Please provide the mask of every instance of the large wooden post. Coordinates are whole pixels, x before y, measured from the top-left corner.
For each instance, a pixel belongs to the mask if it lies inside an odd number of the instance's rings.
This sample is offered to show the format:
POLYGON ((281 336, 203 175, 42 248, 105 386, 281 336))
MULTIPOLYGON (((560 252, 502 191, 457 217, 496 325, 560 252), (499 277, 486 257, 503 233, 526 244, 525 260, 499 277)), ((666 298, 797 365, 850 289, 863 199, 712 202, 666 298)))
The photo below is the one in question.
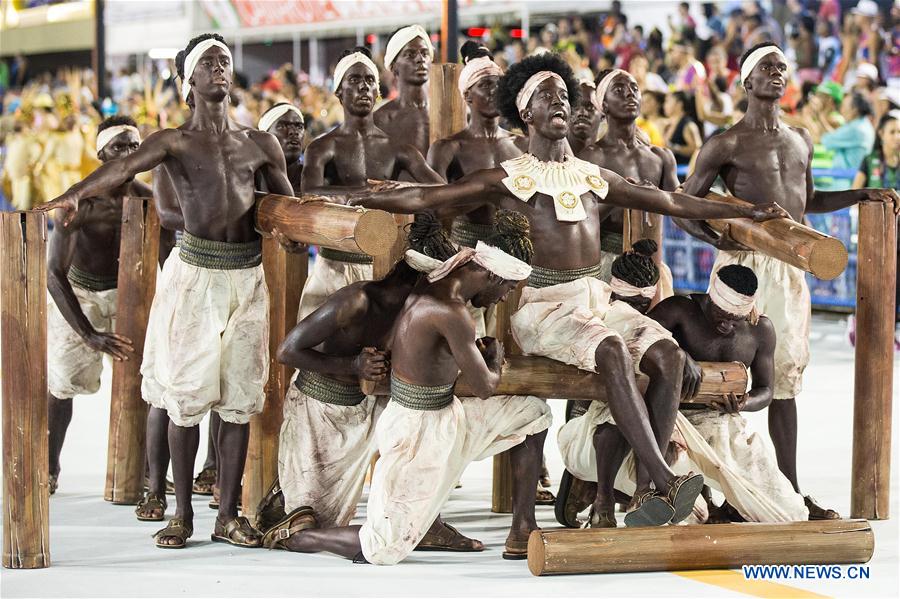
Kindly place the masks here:
POLYGON ((3 549, 2 565, 7 568, 41 568, 50 566, 49 539, 49 482, 48 459, 47 307, 46 216, 40 213, 7 212, 0 214, 0 354, 2 372, 3 472, 3 549))
POLYGON ((859 220, 857 276, 857 339, 855 363, 851 512, 853 518, 885 519, 889 517, 893 361, 897 235, 897 220, 890 203, 859 203, 859 220))
POLYGON ((153 202, 142 198, 124 198, 119 259, 116 332, 133 341, 134 353, 129 360, 113 363, 106 480, 103 498, 116 504, 136 504, 143 494, 147 404, 142 400, 140 368, 149 314, 155 291, 159 246, 159 221, 153 202))
MULTIPOLYGON (((492 484, 492 498, 491 511, 495 513, 512 513, 512 505, 513 475, 509 451, 504 451, 494 456, 493 461, 492 484)), ((496 323, 496 336, 503 343, 506 355, 521 355, 521 350, 511 334, 510 323, 511 316, 518 309, 523 283, 510 293, 506 300, 497 304, 495 313, 496 323)))
POLYGON ((452 63, 436 63, 431 65, 429 77, 429 143, 433 144, 437 140, 445 138, 465 128, 467 124, 466 118, 467 110, 466 103, 458 89, 458 81, 463 65, 452 63))
POLYGON ((301 293, 306 280, 308 268, 308 255, 287 253, 274 239, 266 238, 263 242, 263 266, 270 299, 269 378, 265 388, 266 398, 263 412, 253 417, 250 424, 250 438, 243 480, 242 513, 253 520, 258 504, 278 474, 278 450, 280 429, 283 419, 283 402, 294 370, 276 361, 277 350, 296 322, 301 293))

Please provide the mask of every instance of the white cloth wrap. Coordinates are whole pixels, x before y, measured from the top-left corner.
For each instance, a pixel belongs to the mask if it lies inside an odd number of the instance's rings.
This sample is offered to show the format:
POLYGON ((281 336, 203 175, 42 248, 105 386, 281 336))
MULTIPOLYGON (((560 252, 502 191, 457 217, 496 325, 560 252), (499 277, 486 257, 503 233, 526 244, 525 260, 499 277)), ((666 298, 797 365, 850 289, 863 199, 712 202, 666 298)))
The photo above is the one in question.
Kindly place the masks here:
POLYGON ((468 464, 507 450, 522 442, 525 437, 548 429, 552 419, 549 406, 537 397, 494 396, 484 400, 477 398, 454 398, 452 403, 443 409, 430 411, 412 410, 391 401, 376 425, 376 438, 380 457, 376 464, 368 497, 366 521, 359 532, 363 555, 371 564, 394 565, 409 555, 423 537, 441 510, 468 464))
MULTIPOLYGON (((91 395, 99 390, 101 382, 100 378, 103 366, 103 353, 89 348, 84 340, 67 322, 53 299, 48 294, 47 331, 47 342, 48 357, 47 368, 49 392, 56 398, 67 399, 80 395, 91 395)), ((117 288, 103 291, 92 291, 72 284, 72 289, 84 314, 93 328, 99 332, 114 333, 117 308, 117 288)))
POLYGON ((328 259, 318 254, 315 260, 302 292, 298 313, 298 322, 310 314, 326 302, 331 295, 350 284, 360 281, 373 280, 373 264, 366 264, 350 263, 328 259))
POLYGON ((313 507, 320 527, 327 528, 348 525, 355 514, 369 464, 376 453, 375 432, 376 423, 387 404, 387 398, 367 397, 357 406, 344 406, 325 403, 307 395, 291 384, 285 398, 283 423, 280 430, 278 476, 284 495, 286 513, 305 505, 313 507))
POLYGON ((430 273, 439 267, 443 264, 441 261, 409 248, 405 253, 404 258, 405 262, 413 269, 421 273, 430 273))
POLYGON ((177 426, 195 426, 212 409, 226 422, 243 424, 262 411, 269 366, 269 297, 262 266, 231 270, 208 269, 187 264, 179 257, 180 249, 176 247, 164 264, 150 311, 141 370, 143 399, 152 406, 165 410, 177 426))
POLYGON ((520 113, 526 109, 529 101, 540 84, 547 79, 554 78, 565 86, 565 82, 561 76, 551 71, 540 71, 531 76, 525 83, 517 95, 515 104, 520 113))
MULTIPOLYGON (((218 47, 227 53, 230 59, 232 58, 231 52, 227 45, 214 39, 208 39, 199 43, 189 52, 185 58, 183 71, 184 75, 181 88, 182 99, 186 101, 191 89, 190 79, 200 59, 205 52, 212 47, 218 47)), ((233 71, 233 59, 229 63, 229 71, 233 71)))
POLYGON ((531 266, 499 249, 478 240, 475 248, 464 247, 456 254, 450 258, 428 275, 428 282, 435 282, 445 277, 458 268, 471 261, 486 269, 504 280, 513 281, 520 281, 528 278, 532 270, 531 266))
POLYGON ((374 62, 367 56, 360 52, 355 52, 342 58, 336 65, 333 77, 333 91, 337 91, 340 87, 342 81, 347 71, 355 64, 362 64, 374 75, 376 92, 380 85, 380 82, 378 69, 374 62))
POLYGON ((136 127, 128 125, 117 125, 104 129, 97 134, 96 143, 96 150, 98 153, 111 141, 120 134, 129 131, 134 132, 137 137, 139 144, 141 140, 140 132, 136 127))
MULTIPOLYGON (((701 473, 710 487, 723 493, 728 502, 747 520, 753 522, 785 522, 807 520, 808 513, 802 496, 794 492, 790 483, 779 470, 771 442, 763 435, 757 434, 741 415, 724 415, 712 410, 692 410, 677 414, 672 441, 676 447, 676 461, 670 466, 676 474, 701 473)), ((593 401, 587 413, 564 424, 558 434, 558 443, 566 469, 579 479, 597 481, 597 462, 592 438, 598 426, 613 422, 607 404, 593 401)), ((635 468, 633 451, 629 453, 616 476, 615 488, 629 494, 635 491, 635 468)))
POLYGON ((259 119, 257 128, 261 131, 267 131, 283 116, 289 112, 293 112, 300 117, 301 122, 304 122, 302 111, 297 107, 291 104, 282 104, 273 107, 266 111, 259 119))
POLYGON ((388 42, 385 50, 384 63, 386 68, 390 69, 395 59, 409 42, 416 38, 421 38, 427 45, 432 61, 434 56, 434 49, 430 37, 425 29, 420 25, 415 24, 402 28, 395 33, 388 42))
POLYGON ((461 72, 458 83, 458 88, 461 94, 474 85, 483 78, 491 76, 503 76, 503 70, 490 57, 484 56, 473 59, 466 63, 461 72))
POLYGON ((610 85, 617 76, 623 75, 636 84, 636 79, 627 71, 620 69, 614 69, 603 78, 598 84, 594 93, 593 99, 597 110, 602 112, 603 101, 610 85))
POLYGON ((732 315, 743 318, 749 316, 754 311, 756 296, 754 295, 750 296, 742 294, 732 288, 720 279, 717 271, 711 275, 708 290, 708 294, 712 302, 719 308, 732 315))
POLYGON ((756 274, 759 284, 756 295, 756 311, 766 316, 773 324, 776 334, 774 400, 798 397, 802 387, 802 375, 809 361, 809 337, 811 314, 810 295, 804 272, 775 258, 754 251, 719 251, 712 270, 714 274, 727 264, 738 264, 748 267, 756 274))
POLYGON ((755 67, 760 61, 764 57, 770 54, 777 54, 783 60, 787 62, 785 55, 779 47, 773 45, 759 48, 752 52, 745 60, 741 66, 740 73, 740 80, 742 85, 750 75, 755 67))
POLYGON ((610 282, 611 291, 621 297, 635 297, 640 296, 645 298, 652 299, 656 294, 657 288, 656 284, 645 287, 637 287, 623 280, 611 275, 610 282))

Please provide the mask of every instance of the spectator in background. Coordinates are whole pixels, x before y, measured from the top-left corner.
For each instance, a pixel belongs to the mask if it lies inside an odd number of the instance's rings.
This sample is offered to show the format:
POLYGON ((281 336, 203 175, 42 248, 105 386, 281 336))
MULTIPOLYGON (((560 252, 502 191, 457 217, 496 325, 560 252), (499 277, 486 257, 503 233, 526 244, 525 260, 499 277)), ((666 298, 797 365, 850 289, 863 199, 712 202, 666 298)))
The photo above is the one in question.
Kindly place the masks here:
POLYGON ((694 46, 695 38, 692 32, 686 32, 681 38, 674 41, 668 55, 668 63, 675 74, 670 81, 677 90, 694 91, 705 83, 706 75, 705 67, 694 57, 694 46))
POLYGON ((678 12, 674 20, 671 14, 667 18, 670 29, 674 38, 683 38, 689 32, 694 35, 696 28, 696 21, 690 14, 690 4, 687 2, 680 2, 678 6, 678 12))
POLYGON ((872 106, 865 96, 858 92, 852 92, 845 96, 841 104, 841 113, 846 123, 833 131, 821 135, 821 142, 827 149, 834 152, 833 169, 857 169, 864 159, 872 150, 875 140, 875 131, 868 118, 872 113, 872 106))
POLYGON ((716 45, 711 48, 707 54, 706 58, 707 70, 707 76, 710 80, 718 78, 724 79, 724 90, 729 91, 734 89, 735 82, 738 76, 738 72, 728 67, 728 55, 724 45, 716 45))
POLYGON ((726 36, 726 30, 725 25, 719 13, 717 5, 713 2, 704 2, 702 6, 702 10, 705 20, 705 25, 709 30, 716 41, 723 41, 726 36))
POLYGON ((668 121, 664 134, 666 145, 673 153, 678 165, 688 165, 702 144, 702 137, 694 109, 694 98, 686 91, 677 91, 665 97, 664 108, 668 121))
POLYGON ((647 134, 652 144, 657 146, 666 147, 666 141, 662 133, 665 129, 666 121, 663 111, 663 107, 666 96, 665 91, 656 90, 644 88, 642 91, 641 116, 636 121, 636 126, 647 134))
POLYGON ((830 79, 841 56, 841 42, 835 33, 836 29, 835 24, 830 20, 822 17, 820 12, 820 16, 816 22, 816 28, 818 48, 817 55, 817 67, 820 68, 822 80, 830 79))
POLYGON ((878 68, 873 64, 866 62, 860 62, 857 66, 855 72, 855 80, 852 86, 853 90, 863 93, 867 98, 871 100, 874 92, 878 85, 879 79, 878 68))
POLYGON ((727 82, 725 77, 708 77, 705 86, 699 89, 695 98, 695 106, 699 121, 703 127, 703 136, 707 139, 715 133, 732 124, 733 106, 733 100, 727 92, 727 82))
POLYGON ((794 22, 789 44, 797 69, 797 75, 801 82, 811 81, 817 83, 821 81, 821 73, 818 62, 818 50, 815 35, 815 19, 809 15, 802 15, 794 22))
POLYGON ((650 64, 645 54, 637 54, 632 57, 626 70, 630 72, 635 79, 640 89, 648 89, 664 93, 668 93, 668 88, 663 78, 655 72, 650 71, 650 64))

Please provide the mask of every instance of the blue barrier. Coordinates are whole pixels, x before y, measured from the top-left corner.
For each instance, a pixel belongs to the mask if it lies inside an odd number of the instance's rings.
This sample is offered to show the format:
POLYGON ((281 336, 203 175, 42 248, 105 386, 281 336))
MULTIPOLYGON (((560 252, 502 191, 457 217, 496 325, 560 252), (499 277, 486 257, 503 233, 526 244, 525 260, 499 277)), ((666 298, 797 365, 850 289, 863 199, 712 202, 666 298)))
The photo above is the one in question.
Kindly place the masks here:
MULTIPOLYGON (((848 179, 852 181, 858 171, 852 169, 839 169, 817 168, 813 168, 812 173, 813 177, 830 177, 840 179, 848 179)), ((678 165, 676 169, 677 176, 683 181, 688 176, 688 165, 678 165)))

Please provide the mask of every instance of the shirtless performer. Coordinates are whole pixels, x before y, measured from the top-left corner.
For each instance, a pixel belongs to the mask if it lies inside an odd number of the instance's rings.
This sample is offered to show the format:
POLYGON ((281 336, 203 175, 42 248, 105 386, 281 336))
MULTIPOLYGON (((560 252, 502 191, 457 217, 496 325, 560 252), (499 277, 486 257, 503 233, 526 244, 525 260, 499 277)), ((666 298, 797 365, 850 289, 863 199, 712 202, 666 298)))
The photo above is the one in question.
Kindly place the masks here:
POLYGON ((434 56, 434 50, 429 35, 421 25, 412 25, 400 29, 392 35, 386 47, 383 65, 393 74, 398 93, 397 98, 382 104, 375 113, 375 125, 396 142, 413 145, 424 156, 428 153, 430 138, 429 105, 429 91, 428 86, 430 66, 434 56))
MULTIPOLYGON (((356 48, 345 52, 335 69, 334 90, 344 109, 345 119, 340 126, 313 141, 306 150, 302 187, 303 192, 330 195, 365 189, 368 179, 397 180, 402 172, 406 172, 416 181, 426 183, 440 183, 444 180, 428 167, 419 151, 411 145, 387 134, 376 126, 372 112, 379 89, 378 71, 366 48, 356 48)), ((373 279, 372 258, 368 255, 324 249, 318 255, 301 297, 298 320, 302 320, 339 289, 353 282, 373 279)), ((405 122, 403 127, 412 127, 413 123, 405 122)))
MULTIPOLYGON (((366 396, 360 388, 360 380, 377 381, 390 375, 390 353, 386 350, 389 333, 400 311, 413 289, 424 281, 424 275, 455 254, 456 250, 433 215, 419 214, 410 228, 408 239, 410 251, 383 280, 353 283, 339 290, 291 331, 279 349, 277 360, 300 371, 285 398, 279 450, 279 480, 284 496, 284 510, 289 513, 301 506, 313 506, 320 528, 346 527, 354 516, 370 461, 377 453, 376 426, 389 398, 366 396)), ((484 544, 465 537, 454 528, 438 521, 419 543, 419 550, 482 551, 484 544)))
MULTIPOLYGON (((891 202, 898 207, 897 194, 891 190, 869 189, 838 191, 814 191, 811 170, 813 144, 807 130, 784 125, 780 120, 779 102, 785 92, 787 61, 777 45, 766 43, 747 50, 741 61, 741 80, 747 92, 749 104, 744 118, 728 130, 711 138, 701 148, 693 174, 684 185, 685 192, 698 196, 706 195, 717 176, 721 175, 729 191, 737 197, 758 205, 775 200, 784 206, 794 220, 800 222, 805 214, 835 211, 863 201, 891 202)), ((729 264, 741 264, 750 268, 759 279, 758 310, 770 318, 776 332, 774 400, 769 407, 769 431, 775 447, 780 469, 800 493, 796 465, 797 420, 795 397, 801 392, 802 374, 809 360, 810 296, 803 272, 774 258, 752 251, 712 231, 705 223, 678 221, 679 226, 697 238, 715 245, 720 250, 713 271, 729 264)), ((806 501, 812 519, 837 519, 840 515, 833 510, 822 508, 808 495, 806 501)))
MULTIPOLYGON (((738 361, 749 366, 752 382, 750 390, 743 396, 731 394, 712 404, 711 409, 699 404, 690 410, 687 403, 682 413, 719 459, 742 478, 742 484, 717 485, 726 497, 726 503, 717 508, 707 496, 710 523, 737 521, 778 521, 807 520, 808 512, 804 498, 794 490, 791 483, 778 469, 774 448, 764 435, 757 434, 741 413, 763 410, 771 404, 774 387, 776 334, 771 320, 757 312, 755 304, 758 281, 751 269, 734 264, 722 267, 711 278, 708 294, 671 297, 658 304, 649 315, 671 331, 677 342, 694 360, 720 362, 738 361)), ((703 462, 704 456, 693 453, 689 442, 686 458, 692 462, 703 462)), ((716 477, 711 475, 706 478, 712 486, 716 477)))
POLYGON ((301 552, 329 551, 358 562, 392 565, 406 558, 422 538, 468 464, 510 448, 515 476, 513 522, 503 557, 519 559, 525 558, 528 534, 537 527, 534 515, 534 493, 539 473, 542 442, 551 420, 548 404, 535 397, 495 396, 504 354, 502 344, 494 338, 476 338, 475 326, 466 305, 484 306, 502 300, 530 271, 531 247, 527 237, 527 221, 519 214, 505 218, 507 225, 498 224, 497 248, 480 241, 477 248, 464 248, 427 276, 431 284, 408 298, 396 321, 391 358, 391 401, 381 415, 375 433, 381 457, 376 464, 369 494, 366 522, 361 526, 319 529, 313 508, 299 508, 266 534, 266 546, 301 552), (455 398, 454 386, 461 372, 479 397, 455 398))
MULTIPOLYGON (((132 177, 114 188, 85 197, 81 210, 66 228, 59 218, 51 234, 48 255, 48 290, 52 299, 48 307, 48 375, 49 481, 50 495, 56 492, 60 470, 60 455, 72 414, 74 396, 95 394, 99 390, 104 352, 119 362, 133 357, 132 341, 114 333, 117 304, 118 259, 122 218, 122 201, 125 196, 150 197, 152 190, 132 177)), ((127 117, 111 117, 99 124, 96 144, 98 157, 103 163, 130 155, 138 149, 141 139, 135 122, 127 117)))
MULTIPOLYGON (((601 368, 613 417, 651 475, 659 493, 638 506, 638 518, 657 524, 686 518, 702 486, 702 477, 676 477, 664 462, 659 447, 663 439, 667 445, 675 422, 651 424, 646 405, 635 384, 633 360, 627 347, 634 325, 615 330, 605 324, 602 317, 608 308, 608 293, 604 293, 599 280, 600 247, 597 242, 603 213, 613 205, 692 218, 727 218, 741 216, 764 220, 785 214, 775 205, 751 207, 711 203, 694 197, 631 184, 617 174, 571 156, 567 140, 571 96, 577 100, 578 86, 568 65, 557 55, 548 53, 527 58, 512 66, 501 79, 498 95, 501 113, 514 124, 528 130, 529 154, 503 163, 500 168, 478 171, 448 185, 359 192, 352 202, 395 212, 413 212, 436 209, 449 214, 486 204, 523 211, 530 222, 535 249, 535 269, 523 294, 519 311, 511 318, 514 336, 525 353, 553 358, 595 373, 601 368)), ((679 356, 670 354, 657 366, 662 373, 683 372, 679 356)), ((662 395, 676 402, 682 385, 680 375, 662 395)))
POLYGON ((588 79, 584 79, 579 82, 580 88, 580 98, 577 104, 572 110, 572 120, 567 138, 574 155, 582 158, 582 152, 597 141, 604 118, 599 106, 595 102, 596 83, 588 79))
POLYGON ((260 535, 236 509, 247 448, 250 416, 261 412, 268 371, 268 295, 261 264, 261 243, 254 224, 254 174, 262 170, 268 189, 287 196, 292 194, 280 145, 271 134, 239 126, 227 117, 227 99, 233 81, 231 54, 220 35, 206 34, 193 39, 175 61, 182 81, 182 98, 192 91, 196 107, 187 122, 177 129, 165 129, 150 136, 137 151, 120 160, 110 161, 43 209, 65 208, 67 225, 78 215, 79 200, 119 187, 136 174, 165 163, 172 176, 184 223, 183 244, 172 252, 163 269, 150 313, 142 369, 142 396, 154 407, 166 409, 170 417, 169 438, 177 502, 176 516, 155 536, 157 547, 182 549, 193 532, 191 493, 194 461, 199 441, 198 423, 210 409, 222 417, 218 439, 220 505, 212 540, 244 547, 259 547, 260 535))
POLYGON ((258 122, 258 129, 273 134, 279 142, 285 157, 288 177, 295 195, 299 196, 301 192, 301 180, 303 168, 303 142, 306 130, 303 116, 301 110, 290 103, 284 102, 274 105, 261 116, 258 122))

